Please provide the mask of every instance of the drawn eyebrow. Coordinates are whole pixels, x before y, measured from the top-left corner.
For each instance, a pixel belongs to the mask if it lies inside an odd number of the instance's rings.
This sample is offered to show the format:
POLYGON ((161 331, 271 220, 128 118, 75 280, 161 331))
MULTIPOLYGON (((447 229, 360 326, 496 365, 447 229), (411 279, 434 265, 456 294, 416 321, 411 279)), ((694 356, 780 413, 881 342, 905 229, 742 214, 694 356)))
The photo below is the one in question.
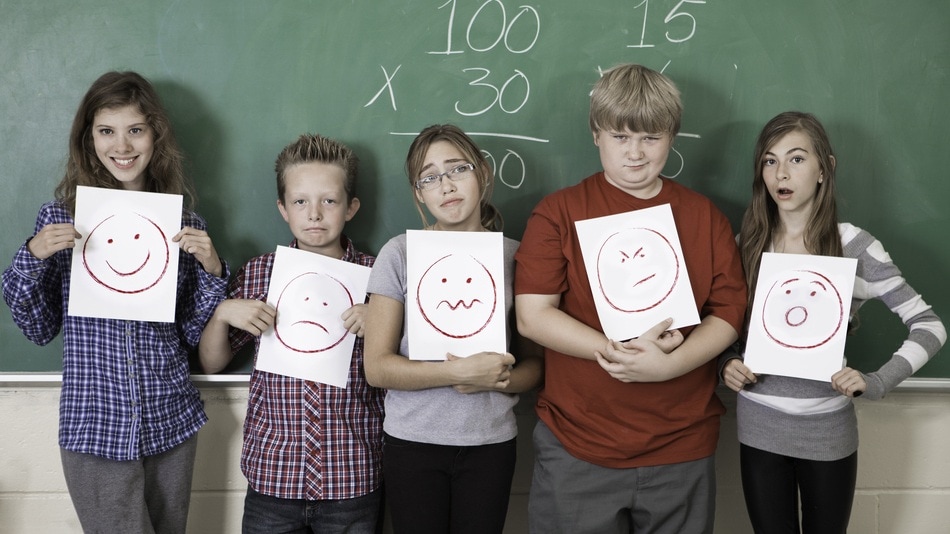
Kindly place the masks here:
POLYGON ((826 286, 821 282, 816 280, 811 282, 813 284, 815 284, 819 286, 825 291, 827 291, 827 286, 826 286))
POLYGON ((790 279, 782 283, 781 286, 783 286, 787 285, 791 283, 797 282, 801 279, 797 278, 792 278, 794 279, 790 279))

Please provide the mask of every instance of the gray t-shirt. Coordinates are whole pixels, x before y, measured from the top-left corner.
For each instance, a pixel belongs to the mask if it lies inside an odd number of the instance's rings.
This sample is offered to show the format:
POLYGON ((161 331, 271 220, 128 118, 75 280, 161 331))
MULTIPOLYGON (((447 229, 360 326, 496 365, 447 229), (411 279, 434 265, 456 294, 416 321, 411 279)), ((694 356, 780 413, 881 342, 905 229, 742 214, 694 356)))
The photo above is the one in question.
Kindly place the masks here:
MULTIPOLYGON (((412 391, 388 390, 385 399, 384 431, 391 436, 404 440, 442 445, 473 446, 504 442, 515 438, 518 433, 513 408, 519 399, 517 395, 498 392, 459 393, 452 386, 412 391)), ((367 293, 389 297, 405 304, 407 292, 407 258, 406 235, 402 234, 391 239, 379 252, 368 282, 367 293)), ((509 317, 513 304, 514 255, 519 245, 518 241, 504 237, 505 317, 509 317)), ((407 357, 409 344, 407 318, 404 313, 403 331, 399 349, 400 354, 407 357)), ((430 365, 441 365, 431 361, 430 365)))

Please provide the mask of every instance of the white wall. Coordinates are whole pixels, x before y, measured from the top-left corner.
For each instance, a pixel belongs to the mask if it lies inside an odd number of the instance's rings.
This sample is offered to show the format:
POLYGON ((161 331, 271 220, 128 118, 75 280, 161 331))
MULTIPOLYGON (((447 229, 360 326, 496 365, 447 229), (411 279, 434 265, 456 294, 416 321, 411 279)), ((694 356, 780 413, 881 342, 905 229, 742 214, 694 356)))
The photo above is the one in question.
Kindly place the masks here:
MULTIPOLYGON (((950 524, 950 410, 950 387, 946 390, 921 390, 903 389, 878 402, 857 401, 861 440, 857 494, 850 529, 851 534, 945 534, 950 524)), ((58 384, 23 384, 4 381, 0 376, 0 534, 80 533, 79 525, 65 489, 56 441, 58 384)), ((201 389, 211 421, 200 432, 188 532, 198 534, 239 533, 246 480, 238 468, 241 434, 246 402, 246 384, 201 383, 201 389)), ((720 393, 730 411, 724 418, 717 461, 719 488, 716 524, 716 534, 741 534, 751 532, 746 518, 739 480, 733 394, 723 389, 720 393)), ((531 465, 530 430, 535 420, 528 402, 520 406, 519 460, 506 533, 527 533, 526 507, 531 465)))

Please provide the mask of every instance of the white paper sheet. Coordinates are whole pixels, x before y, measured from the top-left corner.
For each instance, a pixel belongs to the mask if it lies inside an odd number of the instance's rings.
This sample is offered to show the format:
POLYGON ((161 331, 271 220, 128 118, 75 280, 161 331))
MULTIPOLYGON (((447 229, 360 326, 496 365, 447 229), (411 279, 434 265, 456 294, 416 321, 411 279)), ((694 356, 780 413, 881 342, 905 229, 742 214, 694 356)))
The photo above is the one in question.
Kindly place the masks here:
POLYGON ((761 260, 756 291, 754 297, 744 363, 755 373, 789 376, 830 382, 831 376, 843 367, 845 343, 857 263, 857 259, 807 255, 765 253, 761 260))
POLYGON ((77 186, 75 228, 83 237, 76 242, 71 267, 68 315, 75 316, 122 319, 174 323, 178 278, 179 246, 171 240, 181 229, 183 199, 181 195, 174 195, 77 186))
POLYGON ((356 337, 344 328, 342 314, 354 305, 364 303, 371 268, 280 245, 276 253, 268 294, 267 302, 277 310, 275 325, 262 335, 256 365, 261 370, 327 384, 343 388, 347 386, 353 348, 356 337))
POLYGON ((605 334, 612 340, 625 340, 637 337, 666 318, 673 317, 672 329, 698 324, 700 321, 677 231, 669 204, 659 206, 575 222, 583 257, 598 315, 605 334))
POLYGON ((407 300, 406 309, 409 333, 409 350, 411 359, 426 360, 444 360, 447 353, 462 357, 484 351, 507 352, 506 329, 503 235, 499 232, 458 232, 409 230, 407 234, 407 300))

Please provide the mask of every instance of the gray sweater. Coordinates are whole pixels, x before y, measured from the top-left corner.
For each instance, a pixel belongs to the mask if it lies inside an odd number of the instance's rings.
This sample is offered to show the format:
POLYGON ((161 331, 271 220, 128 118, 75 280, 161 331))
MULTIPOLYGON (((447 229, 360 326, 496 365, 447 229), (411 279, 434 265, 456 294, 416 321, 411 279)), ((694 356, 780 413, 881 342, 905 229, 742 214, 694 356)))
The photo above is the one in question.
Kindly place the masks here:
MULTIPOLYGON (((756 384, 746 386, 739 394, 737 402, 738 435, 740 443, 773 453, 811 460, 828 461, 842 459, 857 450, 858 442, 857 422, 851 399, 834 391, 829 383, 782 376, 760 375, 756 384)), ((946 331, 942 322, 916 291, 908 284, 879 241, 866 231, 847 223, 840 223, 839 228, 845 257, 858 259, 851 309, 852 318, 864 303, 875 298, 880 300, 903 321, 909 330, 908 337, 888 361, 876 371, 863 376, 868 384, 863 399, 877 400, 914 373, 935 355, 946 341, 946 331)), ((723 363, 731 357, 725 354, 723 363)))

